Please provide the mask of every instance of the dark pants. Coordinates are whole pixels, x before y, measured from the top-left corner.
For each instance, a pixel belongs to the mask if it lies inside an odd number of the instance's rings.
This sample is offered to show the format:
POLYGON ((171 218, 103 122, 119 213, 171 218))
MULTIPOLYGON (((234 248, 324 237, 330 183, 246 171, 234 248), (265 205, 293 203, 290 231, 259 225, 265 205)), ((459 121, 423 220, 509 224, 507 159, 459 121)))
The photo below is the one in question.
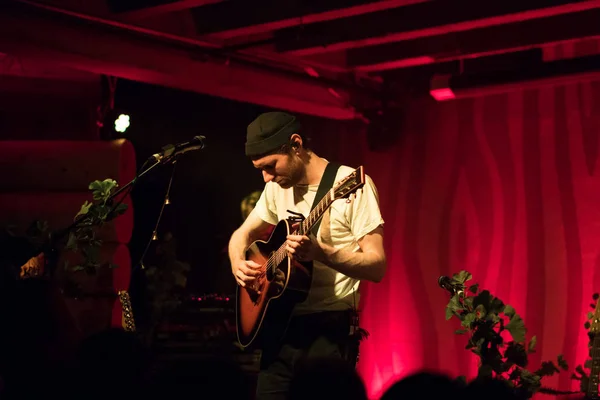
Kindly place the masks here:
POLYGON ((295 317, 291 320, 285 337, 275 344, 269 345, 263 344, 263 349, 261 361, 261 369, 259 373, 257 384, 256 400, 283 400, 287 398, 288 389, 296 366, 303 360, 307 358, 336 357, 346 360, 354 366, 358 356, 358 347, 359 341, 356 336, 350 336, 350 328, 352 321, 352 312, 325 312, 295 317))

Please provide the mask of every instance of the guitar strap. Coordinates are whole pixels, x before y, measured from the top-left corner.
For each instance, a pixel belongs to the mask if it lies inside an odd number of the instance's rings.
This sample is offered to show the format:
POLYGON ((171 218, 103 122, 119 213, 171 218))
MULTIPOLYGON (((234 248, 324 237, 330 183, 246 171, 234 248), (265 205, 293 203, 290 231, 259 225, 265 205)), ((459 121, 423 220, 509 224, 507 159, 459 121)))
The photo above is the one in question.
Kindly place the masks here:
MULTIPOLYGON (((323 197, 333 186, 337 172, 341 164, 330 162, 327 165, 320 183, 312 206, 310 212, 314 209, 323 197)), ((312 233, 316 236, 321 223, 322 217, 316 221, 311 230, 312 233)))

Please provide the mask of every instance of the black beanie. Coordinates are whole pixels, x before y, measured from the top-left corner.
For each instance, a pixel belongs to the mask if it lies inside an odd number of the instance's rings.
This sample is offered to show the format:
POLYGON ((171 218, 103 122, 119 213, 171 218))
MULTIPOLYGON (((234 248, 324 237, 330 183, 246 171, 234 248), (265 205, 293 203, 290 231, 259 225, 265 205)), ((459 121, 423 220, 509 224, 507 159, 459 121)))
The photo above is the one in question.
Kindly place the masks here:
POLYGON ((288 143, 290 136, 295 133, 298 133, 301 127, 296 117, 283 112, 268 112, 260 115, 252 122, 247 126, 247 137, 245 147, 246 156, 257 156, 271 152, 276 150, 284 144, 288 143))

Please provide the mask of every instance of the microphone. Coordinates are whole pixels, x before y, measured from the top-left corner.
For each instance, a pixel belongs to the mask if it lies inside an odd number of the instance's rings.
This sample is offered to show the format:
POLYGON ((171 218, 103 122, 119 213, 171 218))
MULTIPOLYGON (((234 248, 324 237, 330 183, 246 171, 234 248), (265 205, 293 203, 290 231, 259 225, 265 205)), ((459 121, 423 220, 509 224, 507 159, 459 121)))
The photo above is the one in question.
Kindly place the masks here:
POLYGON ((447 276, 440 276, 438 279, 438 285, 442 288, 448 291, 453 295, 457 294, 460 295, 464 294, 464 286, 460 284, 458 284, 452 283, 452 279, 447 276))
POLYGON ((197 150, 201 150, 205 148, 205 136, 198 135, 194 137, 190 141, 176 144, 177 145, 169 144, 163 147, 161 152, 153 154, 150 158, 154 158, 155 160, 160 162, 165 158, 170 158, 170 157, 179 155, 189 151, 197 150))

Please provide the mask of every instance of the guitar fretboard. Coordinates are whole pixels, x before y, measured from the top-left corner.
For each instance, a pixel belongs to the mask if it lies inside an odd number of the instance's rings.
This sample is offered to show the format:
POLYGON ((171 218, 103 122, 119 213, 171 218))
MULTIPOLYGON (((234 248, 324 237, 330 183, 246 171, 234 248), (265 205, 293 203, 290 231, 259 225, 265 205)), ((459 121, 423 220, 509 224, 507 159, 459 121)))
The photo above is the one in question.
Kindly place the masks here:
MULTIPOLYGON (((298 229, 292 232, 293 235, 305 235, 311 230, 314 225, 323 215, 332 203, 334 199, 333 189, 330 189, 308 215, 299 225, 298 229)), ((284 242, 277 251, 273 252, 268 261, 269 268, 274 269, 287 257, 286 244, 284 242)))

